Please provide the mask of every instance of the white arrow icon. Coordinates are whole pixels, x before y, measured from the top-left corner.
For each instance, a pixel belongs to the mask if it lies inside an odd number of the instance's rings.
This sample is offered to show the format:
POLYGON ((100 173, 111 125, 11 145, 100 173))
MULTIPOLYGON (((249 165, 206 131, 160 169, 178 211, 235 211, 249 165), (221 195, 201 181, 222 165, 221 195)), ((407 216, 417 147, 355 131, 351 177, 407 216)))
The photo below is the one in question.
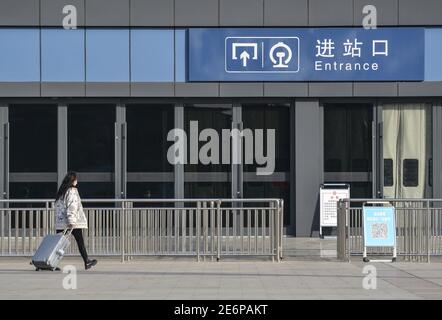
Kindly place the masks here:
POLYGON ((233 61, 238 59, 237 53, 237 49, 240 47, 245 47, 252 48, 253 50, 253 56, 251 57, 247 50, 243 50, 238 58, 242 60, 242 63, 243 67, 247 67, 247 61, 250 59, 257 60, 258 58, 258 44, 256 43, 232 43, 232 57, 233 61))
POLYGON ((250 56, 248 52, 247 51, 243 51, 240 55, 240 59, 242 60, 243 67, 246 67, 247 65, 247 60, 250 59, 250 56))

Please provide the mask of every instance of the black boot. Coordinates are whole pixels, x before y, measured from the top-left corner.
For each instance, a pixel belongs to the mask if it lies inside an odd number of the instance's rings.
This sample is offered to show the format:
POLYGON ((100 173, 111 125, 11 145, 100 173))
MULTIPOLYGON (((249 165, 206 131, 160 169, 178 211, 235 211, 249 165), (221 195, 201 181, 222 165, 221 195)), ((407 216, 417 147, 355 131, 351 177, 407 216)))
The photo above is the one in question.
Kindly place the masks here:
POLYGON ((95 259, 91 259, 93 260, 88 259, 86 263, 85 261, 85 269, 87 270, 91 268, 91 267, 96 265, 97 264, 97 260, 95 259))

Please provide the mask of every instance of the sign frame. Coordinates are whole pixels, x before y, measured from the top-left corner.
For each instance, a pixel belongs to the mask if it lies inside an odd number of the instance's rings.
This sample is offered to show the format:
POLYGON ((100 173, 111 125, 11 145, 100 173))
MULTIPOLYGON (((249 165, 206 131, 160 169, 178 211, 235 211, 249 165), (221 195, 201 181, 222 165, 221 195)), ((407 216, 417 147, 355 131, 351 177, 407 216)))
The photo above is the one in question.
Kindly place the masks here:
POLYGON ((386 201, 378 202, 372 201, 368 201, 363 203, 362 210, 362 220, 363 242, 363 262, 395 262, 397 259, 397 248, 396 225, 396 210, 394 206, 390 202, 386 201), (387 233, 392 232, 391 238, 392 243, 384 245, 371 245, 367 239, 368 236, 366 228, 368 224, 366 220, 367 214, 366 209, 378 208, 380 211, 383 208, 387 208, 391 210, 390 214, 390 221, 392 225, 391 232, 387 228, 387 233), (367 247, 392 247, 393 251, 392 260, 381 260, 383 259, 371 260, 369 259, 367 253, 367 247))
POLYGON ((337 227, 337 204, 340 199, 350 198, 350 185, 345 183, 325 183, 320 185, 320 238, 324 238, 323 233, 323 228, 325 227, 332 228, 337 227), (337 199, 335 203, 335 209, 334 218, 335 222, 329 223, 331 222, 325 222, 325 207, 326 209, 325 197, 329 192, 333 192, 343 194, 345 195, 337 199))

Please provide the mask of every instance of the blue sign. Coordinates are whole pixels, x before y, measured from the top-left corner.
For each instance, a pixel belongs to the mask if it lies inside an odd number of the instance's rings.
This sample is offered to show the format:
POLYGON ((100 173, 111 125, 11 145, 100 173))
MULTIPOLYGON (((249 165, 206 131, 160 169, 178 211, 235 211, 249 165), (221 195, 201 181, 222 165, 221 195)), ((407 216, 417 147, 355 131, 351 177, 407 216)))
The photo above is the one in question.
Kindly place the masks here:
POLYGON ((369 30, 360 28, 204 28, 191 28, 188 37, 188 81, 424 81, 424 62, 425 37, 423 28, 385 28, 369 30))
POLYGON ((363 206, 363 219, 364 241, 364 246, 369 247, 383 246, 386 247, 394 247, 396 239, 396 228, 394 207, 390 206, 386 207, 367 207, 363 206))

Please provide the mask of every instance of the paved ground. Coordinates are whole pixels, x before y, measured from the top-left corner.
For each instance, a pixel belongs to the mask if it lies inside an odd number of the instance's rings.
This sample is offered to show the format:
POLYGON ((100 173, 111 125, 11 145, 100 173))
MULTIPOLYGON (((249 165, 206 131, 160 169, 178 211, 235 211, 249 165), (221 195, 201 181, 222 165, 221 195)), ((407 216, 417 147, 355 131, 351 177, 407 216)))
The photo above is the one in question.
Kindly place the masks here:
POLYGON ((121 264, 118 260, 100 259, 98 265, 92 270, 84 271, 78 258, 65 258, 62 263, 62 267, 73 263, 78 269, 77 290, 66 290, 62 288, 63 278, 67 275, 60 272, 35 272, 27 258, 0 258, 0 299, 230 299, 442 299, 442 262, 422 263, 413 263, 399 262, 394 264, 372 263, 377 269, 377 290, 367 290, 362 288, 363 276, 362 269, 364 265, 360 262, 349 263, 333 261, 297 259, 285 260, 280 263, 265 261, 241 261, 237 260, 214 262, 197 262, 193 259, 139 259, 121 264))

